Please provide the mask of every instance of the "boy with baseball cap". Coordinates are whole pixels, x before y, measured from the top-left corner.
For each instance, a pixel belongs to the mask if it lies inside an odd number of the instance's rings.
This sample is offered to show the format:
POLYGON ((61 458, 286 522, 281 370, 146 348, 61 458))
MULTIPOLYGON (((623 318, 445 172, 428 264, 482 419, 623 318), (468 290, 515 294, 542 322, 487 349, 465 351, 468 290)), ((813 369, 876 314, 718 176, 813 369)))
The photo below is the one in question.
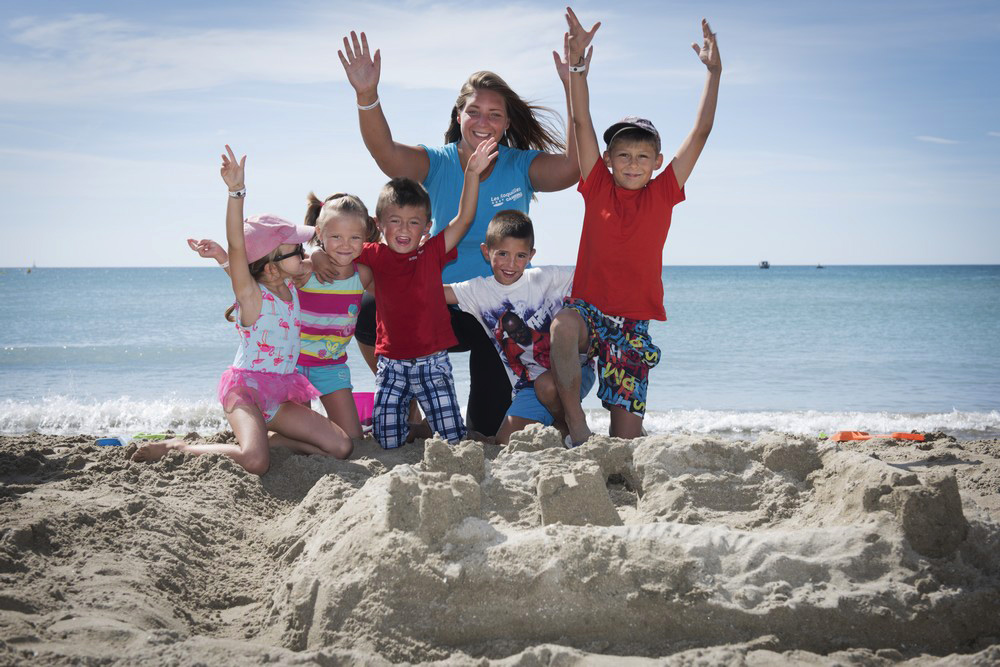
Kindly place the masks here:
POLYGON ((652 176, 663 164, 659 133, 650 121, 629 115, 611 126, 603 135, 608 149, 601 155, 591 118, 586 73, 591 54, 586 51, 600 23, 585 31, 572 10, 568 9, 566 42, 570 84, 571 116, 575 129, 582 178, 578 188, 585 200, 585 214, 572 292, 551 326, 551 361, 569 432, 568 445, 580 445, 592 434, 579 401, 580 371, 578 352, 598 359, 598 395, 610 413, 610 435, 629 439, 641 435, 646 403, 648 371, 659 362, 660 352, 648 334, 650 319, 665 320, 662 279, 662 251, 670 225, 673 206, 685 199, 683 187, 704 146, 713 125, 721 73, 721 63, 714 33, 703 19, 703 45, 691 44, 709 71, 695 126, 663 173, 652 176))

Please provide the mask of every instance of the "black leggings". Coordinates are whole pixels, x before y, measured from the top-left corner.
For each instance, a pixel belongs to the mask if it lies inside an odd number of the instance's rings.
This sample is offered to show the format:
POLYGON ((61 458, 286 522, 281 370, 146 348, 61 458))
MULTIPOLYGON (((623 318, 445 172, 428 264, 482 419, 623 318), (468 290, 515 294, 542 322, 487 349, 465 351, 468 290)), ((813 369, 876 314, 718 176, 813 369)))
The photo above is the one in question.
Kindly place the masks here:
MULTIPOLYGON (((498 430, 511 403, 511 388, 508 374, 496 350, 482 326, 475 317, 453 306, 449 308, 452 327, 459 344, 448 352, 469 352, 470 387, 465 426, 486 436, 494 436, 498 430)), ((374 297, 367 293, 363 295, 355 332, 356 339, 361 343, 374 346, 376 341, 376 328, 375 319, 376 305, 374 297)))

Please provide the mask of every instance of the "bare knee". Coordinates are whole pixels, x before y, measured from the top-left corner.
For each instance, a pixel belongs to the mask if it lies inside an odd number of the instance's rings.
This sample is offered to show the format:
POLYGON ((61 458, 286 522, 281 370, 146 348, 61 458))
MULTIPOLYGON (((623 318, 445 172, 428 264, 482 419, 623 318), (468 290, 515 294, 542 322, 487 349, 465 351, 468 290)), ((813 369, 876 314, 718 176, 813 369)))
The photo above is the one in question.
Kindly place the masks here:
POLYGON ((556 384, 551 372, 546 372, 539 376, 534 382, 534 388, 536 396, 541 403, 547 407, 558 399, 558 394, 556 384))
POLYGON ((242 456, 238 463, 249 473, 260 476, 264 475, 269 469, 270 465, 269 454, 267 450, 260 452, 249 453, 242 456))
POLYGON ((329 442, 323 444, 322 448, 326 454, 339 459, 345 459, 349 458, 353 451, 354 444, 351 438, 345 435, 342 437, 338 434, 329 442))

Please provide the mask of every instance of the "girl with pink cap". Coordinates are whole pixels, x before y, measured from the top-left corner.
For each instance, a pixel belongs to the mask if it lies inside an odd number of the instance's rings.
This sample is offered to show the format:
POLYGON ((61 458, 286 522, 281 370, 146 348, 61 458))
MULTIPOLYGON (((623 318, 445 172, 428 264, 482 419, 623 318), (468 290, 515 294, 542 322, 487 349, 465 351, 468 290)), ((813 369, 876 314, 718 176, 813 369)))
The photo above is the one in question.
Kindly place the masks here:
POLYGON ((305 377, 296 371, 300 344, 299 331, 301 326, 299 296, 292 278, 302 272, 303 243, 312 239, 315 229, 266 215, 243 219, 245 156, 238 160, 227 144, 220 172, 229 189, 226 223, 230 277, 236 302, 225 314, 237 327, 240 343, 233 365, 223 373, 217 393, 236 438, 236 443, 195 444, 176 439, 143 444, 132 457, 137 461, 157 460, 170 449, 195 454, 220 453, 231 457, 249 472, 262 476, 269 468, 269 446, 285 446, 297 452, 348 458, 354 445, 343 429, 302 404, 320 395, 305 377))

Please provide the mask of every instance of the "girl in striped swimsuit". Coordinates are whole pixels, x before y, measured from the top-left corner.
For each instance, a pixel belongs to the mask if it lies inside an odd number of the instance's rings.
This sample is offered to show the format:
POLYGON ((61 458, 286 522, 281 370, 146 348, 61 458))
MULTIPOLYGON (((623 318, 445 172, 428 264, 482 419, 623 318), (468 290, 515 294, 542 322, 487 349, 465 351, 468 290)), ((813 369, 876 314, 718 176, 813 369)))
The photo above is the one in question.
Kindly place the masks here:
POLYGON ((304 224, 317 227, 315 242, 332 262, 335 274, 333 282, 322 283, 312 274, 299 286, 301 305, 301 347, 297 368, 322 393, 320 398, 329 418, 353 438, 362 438, 362 429, 353 395, 350 370, 346 363, 347 358, 346 347, 354 335, 362 294, 372 282, 372 272, 367 266, 355 264, 365 242, 377 242, 379 233, 364 204, 354 195, 337 193, 321 201, 311 192, 304 224))

